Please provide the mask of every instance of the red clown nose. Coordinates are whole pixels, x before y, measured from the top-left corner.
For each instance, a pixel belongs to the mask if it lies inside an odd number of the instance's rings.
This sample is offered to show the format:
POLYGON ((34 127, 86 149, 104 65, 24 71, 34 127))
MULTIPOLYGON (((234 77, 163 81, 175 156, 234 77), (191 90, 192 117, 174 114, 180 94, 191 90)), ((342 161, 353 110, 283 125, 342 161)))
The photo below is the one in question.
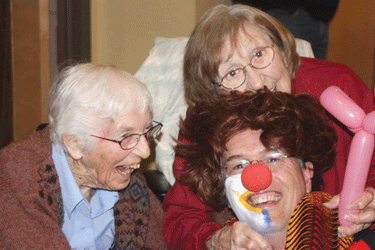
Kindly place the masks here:
POLYGON ((270 169, 265 164, 261 163, 256 163, 246 167, 243 171, 241 176, 241 180, 244 187, 250 191, 257 192, 261 190, 263 190, 270 186, 270 185, 272 181, 272 173, 270 169))

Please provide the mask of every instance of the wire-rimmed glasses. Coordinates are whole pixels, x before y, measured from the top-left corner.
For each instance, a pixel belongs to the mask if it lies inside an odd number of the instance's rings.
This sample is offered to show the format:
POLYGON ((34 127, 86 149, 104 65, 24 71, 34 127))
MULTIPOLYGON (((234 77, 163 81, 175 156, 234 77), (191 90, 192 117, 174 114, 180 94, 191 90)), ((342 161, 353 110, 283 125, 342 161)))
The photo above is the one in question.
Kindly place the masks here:
POLYGON ((223 169, 223 172, 226 177, 234 175, 239 174, 241 173, 243 169, 250 165, 257 163, 262 163, 266 165, 270 168, 277 166, 281 166, 285 164, 286 159, 292 157, 276 152, 272 152, 261 157, 261 159, 248 161, 250 160, 238 159, 230 160, 223 169))
POLYGON ((136 133, 127 135, 121 140, 115 140, 98 136, 94 135, 90 135, 92 136, 96 138, 97 138, 113 142, 118 143, 123 150, 127 150, 135 147, 138 143, 141 137, 141 136, 145 136, 145 138, 149 141, 153 140, 159 133, 160 132, 163 125, 162 123, 155 121, 153 121, 153 123, 157 124, 153 126, 147 131, 145 133, 139 134, 136 133))
POLYGON ((216 85, 221 86, 227 89, 231 89, 232 90, 238 88, 243 85, 246 79, 246 67, 249 66, 256 69, 263 69, 267 67, 272 64, 275 54, 272 46, 267 46, 263 47, 258 47, 252 55, 250 59, 250 63, 241 68, 236 68, 231 70, 230 72, 226 73, 219 83, 216 85))

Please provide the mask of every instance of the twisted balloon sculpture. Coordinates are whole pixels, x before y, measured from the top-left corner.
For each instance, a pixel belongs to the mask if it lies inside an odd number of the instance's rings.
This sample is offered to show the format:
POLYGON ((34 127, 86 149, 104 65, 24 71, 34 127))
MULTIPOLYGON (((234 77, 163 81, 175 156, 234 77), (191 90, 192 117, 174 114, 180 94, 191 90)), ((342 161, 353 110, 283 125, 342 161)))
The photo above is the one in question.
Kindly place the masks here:
POLYGON ((364 111, 339 88, 334 86, 326 88, 320 97, 320 101, 323 107, 341 122, 348 127, 349 130, 355 133, 351 143, 345 174, 342 191, 341 192, 339 206, 339 219, 340 225, 346 226, 350 226, 353 224, 345 220, 344 216, 348 214, 358 214, 360 210, 349 210, 348 207, 353 201, 357 199, 363 194, 369 170, 374 149, 375 119, 375 110, 366 115, 364 111))

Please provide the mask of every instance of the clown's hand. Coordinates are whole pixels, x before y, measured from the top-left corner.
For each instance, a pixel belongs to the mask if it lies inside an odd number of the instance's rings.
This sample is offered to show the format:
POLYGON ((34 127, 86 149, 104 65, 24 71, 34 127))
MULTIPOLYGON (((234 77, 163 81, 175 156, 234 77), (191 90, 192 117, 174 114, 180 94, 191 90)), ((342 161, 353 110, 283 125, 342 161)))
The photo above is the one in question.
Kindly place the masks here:
MULTIPOLYGON (((351 203, 349 209, 357 210, 357 209, 361 210, 359 214, 349 214, 345 216, 346 220, 351 222, 354 224, 351 226, 341 226, 338 228, 339 236, 342 237, 352 236, 352 235, 370 227, 375 220, 375 191, 373 187, 368 187, 362 195, 361 197, 351 203)), ((323 204, 330 209, 334 209, 338 207, 340 198, 340 195, 336 195, 329 201, 323 204)))
POLYGON ((223 250, 235 249, 258 250, 265 250, 272 249, 271 245, 270 245, 262 235, 252 229, 247 225, 242 222, 238 221, 231 226, 227 226, 216 232, 206 244, 208 249, 223 250))

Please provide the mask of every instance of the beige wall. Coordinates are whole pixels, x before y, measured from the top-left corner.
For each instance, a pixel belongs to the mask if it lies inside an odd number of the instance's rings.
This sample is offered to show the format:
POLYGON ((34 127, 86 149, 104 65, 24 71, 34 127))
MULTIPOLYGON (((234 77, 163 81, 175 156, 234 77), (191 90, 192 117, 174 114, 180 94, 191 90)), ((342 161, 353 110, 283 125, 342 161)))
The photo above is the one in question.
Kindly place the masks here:
POLYGON ((371 89, 373 89, 375 77, 374 73, 375 71, 374 59, 375 49, 375 0, 341 0, 335 17, 331 23, 329 32, 330 32, 329 46, 327 58, 329 60, 344 63, 354 70, 366 83, 371 89))
MULTIPOLYGON (((117 65, 134 74, 145 59, 153 45, 153 40, 159 36, 170 37, 189 36, 195 24, 207 9, 218 4, 230 4, 231 0, 141 0, 137 1, 131 0, 92 0, 92 62, 117 65)), ((330 39, 327 59, 333 61, 344 63, 354 70, 371 88, 374 84, 375 24, 375 0, 341 0, 337 13, 330 26, 330 39)))
MULTIPOLYGON (((118 65, 131 73, 135 73, 147 56, 153 45, 154 39, 159 36, 170 37, 189 36, 196 22, 207 9, 219 3, 229 4, 230 0, 92 0, 92 62, 118 65)), ((49 41, 48 26, 48 0, 27 1, 11 0, 13 76, 13 103, 14 139, 16 140, 35 130, 36 126, 47 121, 47 96, 49 81, 49 64, 48 45, 49 41)), ((375 76, 375 0, 341 0, 337 13, 330 27, 330 42, 328 54, 328 59, 346 64, 356 72, 369 86, 373 87, 375 76)))
POLYGON ((49 70, 49 25, 48 0, 29 1, 13 0, 11 2, 12 48, 12 58, 13 110, 13 122, 14 140, 18 140, 24 136, 34 131, 39 124, 47 122, 48 96, 49 83, 50 79, 49 70))
POLYGON ((207 9, 217 4, 230 2, 227 0, 208 0, 204 1, 192 0, 140 0, 136 1, 132 0, 91 0, 92 36, 92 61, 96 63, 109 64, 114 64, 134 74, 148 55, 149 51, 153 46, 153 42, 156 37, 168 37, 189 36, 197 21, 207 9))

